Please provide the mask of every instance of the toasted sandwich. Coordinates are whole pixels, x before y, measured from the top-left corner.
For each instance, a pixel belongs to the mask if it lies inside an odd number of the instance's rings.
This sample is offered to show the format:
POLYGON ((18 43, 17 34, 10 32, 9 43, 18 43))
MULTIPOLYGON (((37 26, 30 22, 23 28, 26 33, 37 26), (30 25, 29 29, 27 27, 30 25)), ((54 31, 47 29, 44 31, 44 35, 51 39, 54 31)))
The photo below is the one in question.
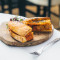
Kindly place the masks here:
POLYGON ((9 21, 8 24, 9 29, 10 33, 11 36, 18 41, 22 42, 23 43, 29 41, 33 39, 33 35, 32 28, 26 25, 16 21, 9 21))
POLYGON ((51 32, 52 30, 52 25, 49 17, 36 17, 34 18, 27 18, 26 20, 22 21, 23 23, 33 28, 31 29, 36 32, 51 32))

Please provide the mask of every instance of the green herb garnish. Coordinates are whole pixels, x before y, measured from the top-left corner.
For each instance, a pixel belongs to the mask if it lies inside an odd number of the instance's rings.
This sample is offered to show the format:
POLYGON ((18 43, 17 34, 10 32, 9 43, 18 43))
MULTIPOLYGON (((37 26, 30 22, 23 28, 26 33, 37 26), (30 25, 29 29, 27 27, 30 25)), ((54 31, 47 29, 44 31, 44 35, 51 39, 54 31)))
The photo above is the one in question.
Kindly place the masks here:
POLYGON ((6 25, 8 29, 8 24, 6 24, 6 25))
POLYGON ((20 19, 20 21, 23 21, 23 19, 20 19))

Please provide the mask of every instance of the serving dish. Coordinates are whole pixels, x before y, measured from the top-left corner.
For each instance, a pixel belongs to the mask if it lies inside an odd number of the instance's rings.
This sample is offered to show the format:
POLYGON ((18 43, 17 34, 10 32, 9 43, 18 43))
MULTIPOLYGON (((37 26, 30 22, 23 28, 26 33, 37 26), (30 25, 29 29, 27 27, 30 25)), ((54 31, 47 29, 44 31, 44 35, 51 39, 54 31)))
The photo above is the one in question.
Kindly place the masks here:
POLYGON ((52 31, 50 32, 34 32, 33 39, 33 40, 25 42, 25 43, 20 42, 14 39, 10 36, 10 34, 9 29, 8 31, 6 24, 9 22, 5 22, 1 24, 0 27, 0 37, 1 41, 2 41, 6 44, 12 46, 21 46, 19 47, 28 46, 32 46, 37 45, 44 42, 45 41, 47 41, 53 34, 54 29, 52 25, 52 31))

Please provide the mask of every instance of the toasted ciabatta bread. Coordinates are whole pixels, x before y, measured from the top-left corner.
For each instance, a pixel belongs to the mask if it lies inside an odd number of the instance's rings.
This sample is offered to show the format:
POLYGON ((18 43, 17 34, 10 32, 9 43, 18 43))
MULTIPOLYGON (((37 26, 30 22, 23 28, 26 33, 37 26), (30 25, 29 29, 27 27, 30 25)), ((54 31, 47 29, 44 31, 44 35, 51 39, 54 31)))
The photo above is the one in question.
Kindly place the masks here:
POLYGON ((8 24, 9 29, 10 33, 11 36, 15 39, 21 42, 24 42, 32 40, 33 38, 32 28, 26 25, 16 21, 9 21, 8 24), (27 36, 28 36, 28 37, 27 38, 27 36))
POLYGON ((22 21, 23 23, 30 26, 30 28, 31 26, 33 31, 37 31, 38 33, 38 31, 43 32, 51 32, 52 30, 52 25, 49 17, 37 17, 33 18, 27 18, 26 20, 22 21))

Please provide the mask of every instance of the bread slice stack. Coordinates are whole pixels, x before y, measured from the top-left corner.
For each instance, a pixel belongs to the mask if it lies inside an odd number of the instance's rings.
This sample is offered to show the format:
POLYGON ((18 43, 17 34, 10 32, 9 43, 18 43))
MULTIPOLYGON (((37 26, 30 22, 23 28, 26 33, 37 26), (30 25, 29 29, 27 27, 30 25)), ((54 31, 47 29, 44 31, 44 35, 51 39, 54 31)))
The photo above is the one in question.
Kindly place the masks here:
POLYGON ((52 30, 52 24, 50 20, 52 20, 48 17, 37 17, 33 18, 28 18, 24 21, 22 21, 23 23, 31 27, 34 33, 35 32, 51 32, 52 30))
POLYGON ((8 24, 9 29, 10 33, 10 34, 14 39, 23 43, 29 41, 33 39, 33 35, 32 28, 28 26, 17 21, 9 21, 8 24))

